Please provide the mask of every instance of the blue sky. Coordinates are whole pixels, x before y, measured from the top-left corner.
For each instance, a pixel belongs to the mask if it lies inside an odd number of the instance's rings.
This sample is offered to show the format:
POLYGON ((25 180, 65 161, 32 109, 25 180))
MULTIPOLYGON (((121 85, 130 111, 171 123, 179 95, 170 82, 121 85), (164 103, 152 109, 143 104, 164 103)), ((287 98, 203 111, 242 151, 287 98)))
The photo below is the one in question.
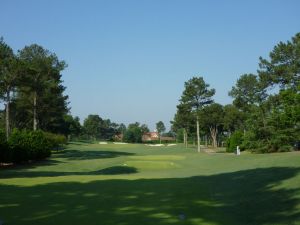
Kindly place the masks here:
POLYGON ((161 120, 169 127, 169 121, 173 118, 178 100, 182 94, 184 82, 194 76, 203 76, 206 82, 216 89, 215 101, 222 104, 227 104, 231 102, 228 92, 242 73, 256 73, 259 56, 267 57, 272 48, 280 41, 287 41, 300 30, 300 0, 252 0, 246 1, 196 0, 180 0, 120 0, 94 1, 30 0, 24 1, 0 0, 0 35, 15 51, 33 43, 37 43, 57 54, 59 58, 67 61, 68 67, 63 73, 64 84, 67 88, 66 93, 70 98, 71 113, 83 119, 89 114, 98 114, 104 118, 109 118, 113 121, 126 124, 137 121, 148 124, 151 129, 155 128, 155 123, 161 120))

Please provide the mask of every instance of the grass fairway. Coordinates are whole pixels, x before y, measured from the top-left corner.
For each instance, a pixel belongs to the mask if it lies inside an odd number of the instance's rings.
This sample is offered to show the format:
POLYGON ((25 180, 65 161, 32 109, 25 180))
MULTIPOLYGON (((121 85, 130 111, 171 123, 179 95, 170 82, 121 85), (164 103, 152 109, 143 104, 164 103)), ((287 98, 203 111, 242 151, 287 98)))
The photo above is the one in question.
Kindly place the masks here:
POLYGON ((81 143, 73 143, 64 151, 60 153, 54 153, 51 158, 47 161, 16 168, 0 169, 0 220, 9 225, 107 225, 125 225, 202 224, 255 225, 262 224, 279 225, 300 224, 300 152, 260 155, 245 153, 238 157, 231 154, 218 153, 214 154, 196 153, 194 149, 185 149, 179 146, 169 147, 150 147, 142 145, 104 145, 81 143))

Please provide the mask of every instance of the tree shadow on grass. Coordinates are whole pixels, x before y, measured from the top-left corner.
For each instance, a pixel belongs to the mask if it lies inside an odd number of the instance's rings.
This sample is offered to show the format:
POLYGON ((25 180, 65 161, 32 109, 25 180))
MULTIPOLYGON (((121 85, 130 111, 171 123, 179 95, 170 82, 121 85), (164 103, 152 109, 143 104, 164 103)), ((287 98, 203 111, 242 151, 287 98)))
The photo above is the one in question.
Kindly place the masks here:
POLYGON ((41 224, 45 225, 52 224, 77 225, 81 224, 130 225, 138 224, 149 225, 186 224, 243 225, 247 224, 251 225, 272 224, 280 225, 299 224, 300 218, 299 208, 300 204, 299 187, 292 189, 281 187, 282 182, 288 179, 298 179, 299 168, 276 168, 255 169, 207 176, 201 176, 186 178, 145 179, 131 180, 103 180, 86 183, 72 182, 61 182, 25 187, 14 185, 0 185, 0 217, 6 224, 25 225, 41 224))
POLYGON ((68 142, 68 144, 77 145, 81 145, 79 146, 85 145, 94 144, 95 142, 96 141, 84 140, 81 140, 77 141, 72 141, 68 142))
POLYGON ((6 171, 6 173, 0 174, 0 181, 1 179, 14 178, 25 178, 46 177, 51 177, 66 176, 79 175, 83 176, 88 175, 115 175, 130 174, 137 173, 138 171, 135 167, 123 166, 112 166, 114 167, 110 167, 99 170, 94 171, 80 172, 67 172, 47 171, 38 171, 22 170, 18 170, 6 171))
POLYGON ((13 172, 19 170, 30 169, 43 166, 50 166, 59 164, 63 162, 52 159, 46 159, 42 160, 34 161, 19 163, 21 164, 9 164, 8 166, 0 167, 0 178, 1 176, 1 171, 5 171, 5 173, 9 172, 7 173, 13 172))
POLYGON ((53 157, 60 158, 65 158, 69 160, 79 160, 96 159, 113 158, 123 156, 130 156, 135 154, 133 153, 126 152, 112 151, 92 150, 75 150, 69 149, 71 150, 66 150, 58 152, 54 154, 53 153, 53 157))

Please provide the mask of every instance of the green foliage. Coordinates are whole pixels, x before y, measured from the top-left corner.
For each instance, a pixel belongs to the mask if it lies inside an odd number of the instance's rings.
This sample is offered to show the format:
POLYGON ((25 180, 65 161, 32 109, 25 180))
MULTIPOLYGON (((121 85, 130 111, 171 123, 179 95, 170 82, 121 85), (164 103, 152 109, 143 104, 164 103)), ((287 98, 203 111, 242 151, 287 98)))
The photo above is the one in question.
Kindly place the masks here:
POLYGON ((146 124, 142 124, 140 128, 141 128, 142 135, 143 134, 149 132, 150 132, 150 130, 146 124))
POLYGON ((126 126, 122 123, 121 127, 117 124, 110 121, 110 119, 103 119, 98 115, 88 115, 88 117, 84 120, 83 129, 83 133, 87 135, 89 139, 94 139, 94 140, 98 139, 109 140, 113 140, 114 135, 118 134, 116 133, 124 132, 124 129, 126 129, 126 126))
POLYGON ((256 140, 257 140, 255 132, 251 131, 245 131, 243 137, 243 141, 241 145, 241 148, 244 149, 248 150, 253 151, 258 148, 258 144, 256 140))
POLYGON ((171 121, 172 127, 172 129, 176 132, 181 129, 183 135, 183 130, 186 129, 186 131, 193 133, 194 133, 196 129, 195 116, 192 112, 191 108, 188 105, 184 104, 181 104, 177 105, 177 111, 174 117, 173 121, 171 121))
POLYGON ((130 143, 141 143, 142 141, 142 129, 139 123, 137 121, 136 123, 130 124, 129 124, 127 129, 124 135, 124 141, 130 143))
POLYGON ((201 130, 205 131, 210 134, 212 141, 212 143, 213 147, 217 147, 217 139, 218 137, 221 133, 223 129, 224 119, 224 109, 222 105, 215 103, 214 103, 204 107, 200 112, 199 110, 198 116, 200 124, 201 130))
POLYGON ((58 134, 48 133, 50 132, 44 132, 45 137, 46 137, 49 142, 50 146, 51 149, 55 149, 58 150, 62 148, 67 144, 67 140, 66 136, 58 134))
MULTIPOLYGON (((213 103, 212 97, 215 93, 215 89, 209 89, 209 84, 205 83, 203 77, 193 77, 185 83, 185 88, 180 99, 180 103, 177 106, 177 111, 173 120, 172 123, 174 131, 175 131, 181 128, 185 128, 185 139, 188 139, 188 133, 190 136, 195 133, 197 128, 199 128, 198 117, 199 110, 200 110, 205 106, 213 103)), ((200 135, 201 131, 197 133, 198 147, 198 151, 200 151, 200 135)))
POLYGON ((74 137, 79 137, 82 132, 83 129, 80 123, 80 121, 79 117, 74 117, 71 115, 68 114, 64 116, 64 128, 61 132, 67 136, 74 137))
POLYGON ((242 144, 243 142, 243 133, 241 131, 237 131, 233 133, 232 133, 230 137, 228 138, 227 142, 227 146, 226 151, 229 152, 235 152, 238 145, 239 147, 240 145, 240 149, 243 150, 242 144))
POLYGON ((161 121, 160 121, 156 123, 156 127, 157 131, 160 135, 164 132, 165 132, 166 129, 164 123, 161 121))
POLYGON ((183 143, 184 139, 184 128, 180 128, 182 129, 178 129, 176 133, 176 140, 181 143, 183 143))
POLYGON ((99 138, 101 134, 101 124, 103 123, 103 119, 98 115, 89 115, 84 121, 83 127, 86 134, 89 135, 95 139, 98 137, 99 138))
POLYGON ((14 130, 11 134, 8 141, 9 146, 12 156, 12 161, 16 163, 25 162, 29 160, 38 160, 46 158, 50 156, 51 154, 51 143, 49 139, 47 139, 46 135, 41 131, 14 130))
POLYGON ((242 75, 229 94, 234 98, 234 105, 242 111, 245 117, 243 127, 247 131, 242 145, 247 149, 260 153, 275 152, 290 151, 300 138, 300 66, 299 62, 300 58, 300 32, 291 39, 293 40, 286 43, 281 42, 275 46, 273 50, 270 54, 270 60, 260 58, 258 76, 251 74, 242 75), (273 93, 269 93, 273 88, 273 93))
POLYGON ((224 128, 227 132, 231 133, 237 130, 242 129, 244 128, 244 124, 246 117, 245 113, 240 110, 235 106, 231 104, 224 106, 224 119, 223 117, 224 128))
POLYGON ((182 95, 180 99, 181 103, 189 105, 189 107, 193 110, 197 111, 204 106, 212 103, 213 102, 212 97, 215 93, 215 89, 209 89, 210 85, 205 83, 203 77, 193 77, 185 83, 185 88, 182 95))
POLYGON ((262 84, 267 87, 279 86, 280 89, 290 89, 295 90, 300 84, 300 78, 299 74, 300 70, 300 66, 299 62, 300 56, 300 33, 297 33, 292 39, 292 40, 285 43, 281 42, 277 44, 269 55, 269 60, 260 57, 260 61, 259 68, 260 66, 259 75, 262 84))
POLYGON ((266 91, 263 89, 261 84, 257 76, 253 74, 243 74, 238 80, 235 87, 232 87, 232 89, 229 93, 229 97, 230 96, 234 98, 233 104, 244 111, 248 112, 251 108, 252 105, 257 104, 261 102, 267 97, 266 95, 266 91))
MULTIPOLYGON (((68 96, 64 95, 65 88, 62 84, 61 73, 67 66, 65 62, 58 59, 58 57, 53 53, 36 44, 29 45, 19 51, 18 58, 20 60, 21 68, 21 74, 18 89, 19 94, 16 103, 17 109, 20 107, 19 111, 26 111, 31 112, 26 116, 25 121, 29 121, 29 123, 33 124, 34 129, 40 129, 51 132, 61 132, 64 125, 64 116, 68 111, 68 96)), ((16 120, 24 120, 23 115, 16 114, 16 120)), ((25 127, 17 126, 21 129, 25 127)))
POLYGON ((278 150, 280 152, 287 152, 292 151, 293 148, 289 145, 281 145, 278 150))
POLYGON ((6 141, 6 137, 4 131, 0 129, 0 162, 11 163, 19 163, 26 162, 30 160, 39 160, 47 158, 51 155, 51 150, 60 148, 64 146, 67 142, 66 137, 62 135, 53 134, 40 131, 40 130, 36 131, 22 130, 14 129, 10 136, 8 141, 6 141))
POLYGON ((117 129, 117 133, 122 134, 124 134, 126 130, 127 129, 125 124, 122 123, 118 125, 117 129))
POLYGON ((64 125, 64 116, 68 111, 68 96, 64 95, 65 88, 62 83, 61 73, 67 66, 64 61, 60 61, 56 55, 36 44, 26 46, 15 55, 13 51, 0 37, 0 99, 4 101, 5 105, 5 109, 7 117, 5 121, 7 136, 9 136, 11 128, 26 129, 39 129, 51 132, 63 133, 64 125))

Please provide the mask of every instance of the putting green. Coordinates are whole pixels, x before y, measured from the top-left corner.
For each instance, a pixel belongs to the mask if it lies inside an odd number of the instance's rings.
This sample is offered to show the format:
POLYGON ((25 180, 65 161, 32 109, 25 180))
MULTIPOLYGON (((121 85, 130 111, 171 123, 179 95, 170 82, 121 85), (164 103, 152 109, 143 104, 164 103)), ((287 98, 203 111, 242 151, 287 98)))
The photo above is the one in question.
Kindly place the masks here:
POLYGON ((135 167, 139 170, 160 170, 167 169, 177 168, 181 167, 177 164, 171 161, 148 161, 144 160, 146 161, 126 161, 125 164, 131 167, 135 167))
POLYGON ((144 156, 129 156, 130 159, 145 160, 159 160, 157 161, 162 160, 184 160, 185 158, 185 156, 177 155, 146 155, 144 156))

